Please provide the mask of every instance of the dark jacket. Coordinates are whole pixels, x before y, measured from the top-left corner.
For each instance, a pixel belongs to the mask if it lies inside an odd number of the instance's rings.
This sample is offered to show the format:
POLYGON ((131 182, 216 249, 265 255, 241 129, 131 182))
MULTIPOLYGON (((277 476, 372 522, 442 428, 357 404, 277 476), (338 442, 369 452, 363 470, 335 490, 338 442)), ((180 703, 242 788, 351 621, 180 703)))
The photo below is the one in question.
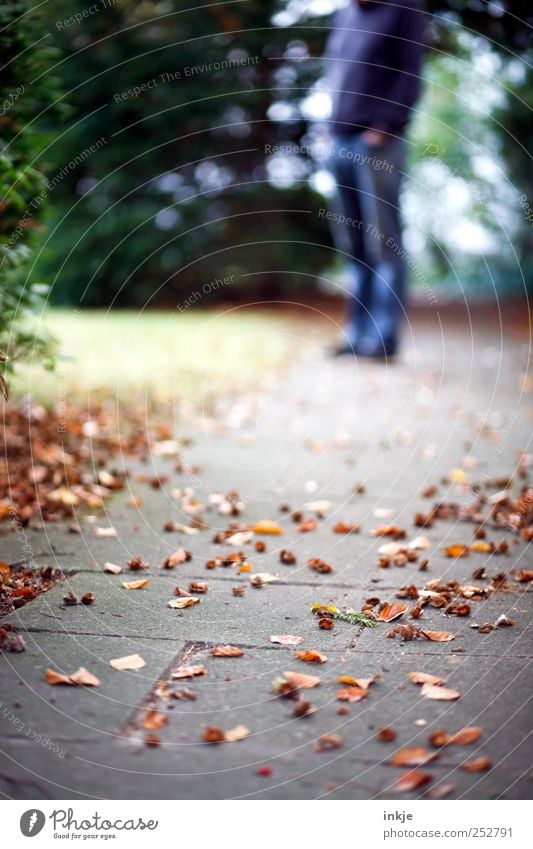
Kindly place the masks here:
POLYGON ((418 0, 401 0, 397 3, 372 0, 362 6, 354 0, 349 0, 348 6, 339 10, 335 16, 325 55, 333 104, 331 128, 334 135, 349 135, 365 129, 375 129, 398 135, 403 132, 409 120, 412 108, 419 96, 421 63, 424 50, 423 37, 426 16, 422 11, 418 0))

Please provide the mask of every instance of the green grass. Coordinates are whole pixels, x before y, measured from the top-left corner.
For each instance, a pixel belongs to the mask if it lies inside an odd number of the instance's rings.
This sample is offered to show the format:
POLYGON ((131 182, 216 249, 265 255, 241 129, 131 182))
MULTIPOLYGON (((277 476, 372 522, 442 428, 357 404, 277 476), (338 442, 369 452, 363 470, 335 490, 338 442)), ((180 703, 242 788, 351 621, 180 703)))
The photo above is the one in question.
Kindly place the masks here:
POLYGON ((44 403, 52 404, 62 400, 71 401, 116 397, 122 400, 147 400, 151 403, 179 398, 201 404, 221 395, 233 395, 252 389, 266 388, 292 358, 297 350, 297 340, 294 334, 294 320, 274 312, 240 307, 215 310, 192 310, 182 313, 158 312, 49 310, 43 320, 58 338, 60 355, 55 372, 46 372, 37 364, 21 366, 10 382, 12 398, 27 393, 44 403))

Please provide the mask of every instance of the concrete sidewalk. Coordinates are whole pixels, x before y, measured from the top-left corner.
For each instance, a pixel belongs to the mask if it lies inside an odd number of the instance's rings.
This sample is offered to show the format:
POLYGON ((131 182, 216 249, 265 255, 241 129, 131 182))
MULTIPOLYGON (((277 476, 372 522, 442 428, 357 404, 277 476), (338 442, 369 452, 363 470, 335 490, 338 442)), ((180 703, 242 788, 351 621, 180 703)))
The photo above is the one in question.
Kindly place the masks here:
MULTIPOLYGON (((112 500, 95 525, 116 527, 117 538, 96 538, 93 525, 81 516, 82 535, 73 535, 61 524, 26 531, 37 563, 58 566, 68 573, 67 580, 6 618, 25 636, 27 652, 0 656, 0 790, 9 798, 414 798, 425 794, 455 798, 525 798, 531 793, 528 700, 531 691, 529 623, 531 595, 511 570, 532 568, 531 554, 521 536, 486 523, 486 541, 510 543, 508 554, 470 552, 468 557, 445 557, 445 546, 472 544, 475 524, 439 517, 430 528, 414 527, 414 516, 440 502, 472 505, 477 497, 471 486, 479 481, 488 499, 498 491, 493 479, 512 477, 515 496, 528 480, 517 476, 517 451, 528 448, 532 417, 531 385, 524 381, 527 349, 519 339, 501 339, 491 326, 444 327, 437 320, 412 327, 401 361, 388 365, 351 360, 327 361, 319 352, 293 368, 273 393, 222 403, 217 419, 178 424, 179 435, 192 439, 183 451, 184 472, 175 471, 176 459, 153 456, 144 464, 131 464, 127 489, 112 500), (416 604, 395 596, 400 587, 451 581, 496 589, 471 602, 470 617, 446 615, 441 607, 424 606, 422 619, 403 618, 371 628, 336 620, 330 630, 321 629, 310 607, 315 603, 360 611, 367 599, 416 604), (208 527, 193 535, 163 531, 166 522, 191 523, 174 491, 188 486, 205 506, 212 493, 237 491, 246 509, 237 517, 222 516, 213 505, 200 513, 208 527), (407 542, 422 534, 431 545, 403 567, 380 568, 378 549, 393 538, 370 535, 380 524, 405 529, 407 542), (259 533, 238 547, 212 541, 232 521, 251 524, 262 519, 276 520, 285 532, 277 537, 259 533), (394 784, 424 754, 412 754, 404 768, 393 765, 394 754, 407 747, 426 748, 439 757, 415 768, 428 777, 416 790, 403 794, 394 784), (320 685, 302 692, 300 702, 276 696, 272 683, 287 671, 320 676, 320 685), (425 698, 407 676, 414 671, 441 677, 461 697, 450 702, 425 698), (99 687, 52 686, 43 678, 47 667, 69 675, 82 666, 99 678, 99 687), (481 738, 470 744, 434 748, 427 740, 439 728, 451 734, 471 725, 482 729, 481 738), (208 581, 209 588, 198 605, 178 610, 167 607, 177 585, 186 590, 193 581, 208 581), (454 634, 454 641, 388 639, 389 631, 402 624, 454 634), (361 702, 338 701, 339 675, 361 680, 378 676, 361 702), (230 730, 243 724, 251 732, 244 740, 208 745, 201 740, 206 726, 230 730), (205 561, 242 550, 253 567, 252 573, 229 567, 205 568, 205 561), (330 501, 315 530, 303 533, 290 515, 298 511, 310 519, 315 501, 330 501), (117 671, 108 661, 132 654, 141 654, 146 666, 135 671, 117 671), (165 557, 184 546, 193 557, 169 571, 159 567, 165 557), (302 663, 293 652, 314 648, 327 656, 326 663, 302 663), (173 680, 172 671, 181 666, 205 666, 206 675, 173 680), (95 594, 92 605, 64 606, 66 592, 95 594), (211 647, 229 644, 243 649, 241 657, 212 657, 211 647), (503 613, 516 624, 481 633, 470 625, 493 624, 503 613), (331 528, 339 521, 361 524, 360 534, 337 534, 331 528), (320 574, 306 564, 317 557, 334 566, 330 574, 320 574), (279 579, 255 588, 249 580, 256 573, 271 573, 279 579), (138 554, 151 568, 131 573, 125 563, 138 554), (300 636, 299 646, 273 644, 271 635, 300 636), (490 759, 490 768, 470 772, 461 767, 482 757, 490 759), (302 699, 311 702, 316 711, 305 718, 294 714, 302 699), (143 590, 124 590, 122 581, 150 578, 143 590), (393 727, 397 737, 388 743, 375 739, 380 728, 393 727), (279 549, 288 549, 298 557, 295 566, 280 562, 279 549), (160 489, 138 480, 138 475, 163 478, 160 489), (102 571, 107 560, 124 568, 119 576, 102 571), (193 691, 194 699, 170 695, 179 690, 193 691), (501 572, 509 573, 505 584, 490 581, 501 572), (257 539, 267 543, 264 554, 254 550, 257 539), (438 488, 432 498, 421 495, 432 484, 438 488), (129 505, 132 495, 143 499, 140 508, 129 505), (246 586, 244 596, 234 595, 235 586, 246 586)), ((20 559, 20 540, 12 533, 2 538, 2 559, 10 563, 20 559)))

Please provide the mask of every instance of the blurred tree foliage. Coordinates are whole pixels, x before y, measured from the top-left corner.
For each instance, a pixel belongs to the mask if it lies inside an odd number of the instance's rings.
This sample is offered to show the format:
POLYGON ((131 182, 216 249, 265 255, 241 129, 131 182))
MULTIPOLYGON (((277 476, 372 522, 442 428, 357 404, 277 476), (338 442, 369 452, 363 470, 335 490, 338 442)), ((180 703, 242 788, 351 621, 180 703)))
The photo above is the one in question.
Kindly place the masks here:
MULTIPOLYGON (((284 141, 298 142, 306 126, 294 109, 295 120, 282 126, 268 115, 285 84, 307 88, 315 78, 316 69, 285 56, 293 34, 270 25, 270 17, 280 6, 279 0, 179 3, 120 0, 76 23, 72 16, 87 7, 85 0, 52 0, 50 23, 65 57, 60 67, 68 102, 76 111, 54 148, 58 169, 79 159, 81 152, 97 144, 99 149, 75 166, 55 190, 49 236, 41 266, 54 283, 55 300, 88 305, 160 302, 174 303, 209 280, 231 276, 250 293, 277 294, 296 278, 284 278, 283 268, 305 273, 326 265, 330 254, 322 222, 313 211, 320 199, 305 182, 280 191, 267 180, 265 147, 284 141)), ((312 164, 302 159, 303 176, 310 173, 312 164)), ((226 286, 223 295, 230 298, 238 287, 226 286)), ((289 99, 296 100, 302 91, 292 91, 289 99)))
POLYGON ((35 318, 42 310, 48 287, 36 282, 29 284, 28 277, 33 248, 38 239, 35 235, 49 192, 46 176, 46 146, 51 140, 36 117, 41 111, 48 109, 50 118, 58 117, 54 102, 57 96, 57 78, 47 74, 58 53, 43 37, 43 17, 27 15, 29 4, 25 2, 0 3, 0 55, 3 59, 0 78, 0 245, 0 385, 5 392, 5 373, 13 368, 15 362, 30 355, 51 362, 53 341, 46 332, 38 329, 35 318))
MULTIPOLYGON (((317 166, 306 149, 290 157, 290 174, 284 180, 282 158, 268 154, 277 145, 297 145, 311 137, 299 104, 322 73, 319 60, 330 21, 313 13, 309 0, 200 0, 192 5, 181 0, 100 0, 92 6, 85 0, 48 0, 47 15, 52 37, 64 56, 58 67, 72 115, 59 132, 52 150, 59 179, 54 187, 47 236, 38 268, 53 285, 55 301, 83 305, 177 303, 208 280, 234 275, 235 284, 219 289, 226 298, 246 291, 247 296, 269 297, 310 285, 309 280, 333 262, 329 232, 316 210, 325 203, 307 180, 317 166)), ((500 56, 502 76, 514 53, 527 54, 529 0, 429 0, 428 6, 435 14, 432 45, 467 60, 479 40, 500 56), (457 33, 464 26, 473 31, 465 41, 457 33)), ((445 169, 461 168, 465 179, 475 178, 473 160, 454 128, 469 118, 468 110, 452 93, 461 80, 461 66, 450 69, 441 53, 435 64, 430 95, 435 120, 419 130, 430 146, 419 158, 431 161, 432 139, 438 140, 445 169), (444 124, 450 128, 448 145, 442 138, 444 124), (448 96, 438 95, 447 76, 448 96)), ((502 110, 500 147, 517 186, 529 170, 506 126, 527 135, 526 110, 510 92, 496 105, 502 110)), ((429 248, 437 275, 446 269, 445 247, 435 237, 429 248)), ((482 132, 495 133, 491 115, 475 129, 476 143, 483 144, 482 132)), ((480 221, 492 215, 481 199, 477 204, 480 221)))

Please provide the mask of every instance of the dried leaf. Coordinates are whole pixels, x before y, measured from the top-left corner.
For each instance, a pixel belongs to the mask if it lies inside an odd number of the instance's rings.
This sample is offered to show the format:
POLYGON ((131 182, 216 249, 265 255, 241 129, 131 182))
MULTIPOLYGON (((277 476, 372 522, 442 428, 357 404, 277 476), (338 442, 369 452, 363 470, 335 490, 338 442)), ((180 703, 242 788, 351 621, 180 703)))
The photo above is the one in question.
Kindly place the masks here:
POLYGON ((340 520, 333 528, 333 532, 339 534, 356 534, 360 532, 360 525, 356 523, 346 523, 340 520))
POLYGON ((357 687, 362 689, 367 690, 372 683, 379 677, 379 673, 371 678, 355 678, 351 676, 345 675, 338 676, 337 681, 350 687, 357 687))
POLYGON ((316 500, 318 501, 309 502, 304 505, 305 509, 318 515, 318 516, 322 516, 330 510, 331 506, 331 502, 327 500, 316 500))
POLYGON ((129 590, 136 590, 141 589, 145 587, 150 583, 150 579, 146 578, 147 579, 142 579, 135 581, 121 582, 124 589, 129 590))
POLYGON ((420 696, 434 700, 451 701, 460 698, 460 694, 458 691, 440 686, 437 686, 433 684, 425 683, 422 687, 420 696))
POLYGON ((183 548, 180 548, 174 552, 166 557, 162 564, 162 568, 169 569, 173 569, 177 565, 190 561, 192 558, 192 554, 187 550, 183 548))
POLYGON ((412 550, 425 550, 431 548, 431 542, 427 536, 417 536, 409 543, 407 547, 412 550))
POLYGON ((428 673, 420 672, 408 672, 408 678, 412 683, 422 685, 422 684, 441 685, 445 683, 445 679, 428 673))
POLYGON ((440 631, 429 631, 421 631, 422 635, 431 641, 440 642, 446 642, 455 639, 455 635, 448 632, 440 631))
POLYGON ((463 558, 469 556, 469 550, 468 546, 456 544, 448 546, 444 549, 444 553, 446 557, 453 558, 463 558))
POLYGON ((168 601, 167 605, 171 608, 176 609, 181 609, 193 606, 200 603, 201 599, 193 596, 187 596, 185 597, 172 599, 168 601))
POLYGON ((450 736, 449 741, 450 744, 461 745, 468 745, 477 741, 482 735, 482 729, 478 727, 466 727, 450 736))
POLYGON ((207 669, 202 665, 197 665, 195 666, 182 666, 178 667, 172 671, 171 676, 172 679, 180 679, 191 678, 207 674, 207 669))
POLYGON ((277 535, 283 534, 284 532, 283 528, 276 522, 272 520, 259 520, 253 527, 252 530, 256 533, 262 534, 277 535))
POLYGON ((429 783, 432 779, 432 775, 416 770, 412 770, 400 776, 393 786, 393 790, 400 792, 410 792, 419 788, 429 783))
POLYGON ((399 767, 410 766, 414 767, 423 765, 428 762, 435 759, 437 755, 424 747, 407 747, 400 750, 393 755, 391 759, 392 764, 399 767))
POLYGON ((220 743, 225 741, 225 733, 223 729, 217 726, 208 726, 203 730, 202 735, 202 740, 207 743, 220 743))
POLYGON ((249 728, 243 724, 240 724, 231 729, 225 732, 224 737, 225 742, 236 742, 244 739, 249 736, 250 732, 249 728))
POLYGON ((45 669, 45 679, 48 684, 55 685, 72 685, 72 682, 69 676, 59 673, 49 668, 45 669))
POLYGON ((96 687, 100 685, 100 680, 92 673, 83 667, 81 667, 73 673, 70 677, 73 684, 85 686, 92 686, 96 687))
POLYGON ((380 729, 379 729, 376 735, 376 739, 381 742, 391 742, 395 740, 397 736, 397 732, 393 728, 389 727, 385 727, 380 729))
POLYGON ((474 773, 482 771, 486 771, 492 767, 492 762, 487 756, 482 756, 471 761, 463 762, 465 763, 460 764, 460 768, 470 773, 474 773))
POLYGON ((244 651, 236 646, 230 645, 223 646, 217 646, 210 649, 209 655, 217 657, 239 657, 244 655, 244 651))
POLYGON ((354 703, 360 701, 368 696, 366 689, 354 686, 349 687, 337 690, 337 699, 341 701, 346 701, 350 703, 354 703))
POLYGON ((119 574, 122 572, 122 568, 120 565, 114 564, 110 562, 106 562, 103 567, 103 571, 109 573, 115 574, 119 574))
POLYGON ((274 635, 270 637, 270 642, 283 645, 289 646, 300 645, 304 638, 301 637, 289 635, 274 635))
POLYGON ((261 584, 266 584, 278 581, 279 580, 279 576, 270 573, 264 572, 262 573, 258 573, 251 578, 250 581, 253 585, 255 582, 259 582, 261 584))
POLYGON ((455 789, 455 785, 450 783, 446 784, 441 784, 429 789, 426 794, 427 798, 433 799, 435 800, 445 798, 451 794, 455 789))
POLYGON ((162 712, 154 709, 149 709, 143 721, 143 725, 145 729, 154 731, 160 729, 166 725, 168 721, 168 715, 162 712))
POLYGON ((144 667, 146 664, 145 660, 138 654, 133 654, 133 655, 117 658, 109 661, 109 665, 113 668, 120 671, 127 670, 136 670, 144 667))
POLYGON ((343 738, 338 734, 328 733, 320 736, 315 747, 315 752, 322 752, 343 747, 343 738))
POLYGON ((283 672, 283 674, 286 681, 295 689, 310 689, 320 684, 320 679, 319 677, 296 672, 290 671, 283 672))
POLYGON ((402 616, 408 608, 406 604, 396 603, 387 603, 380 611, 378 615, 378 621, 390 622, 402 616))
POLYGON ((102 538, 113 538, 117 537, 117 530, 113 527, 95 527, 93 531, 94 536, 102 538))
POLYGON ((241 546, 246 544, 251 541, 254 535, 253 531, 238 531, 230 536, 224 541, 228 544, 236 546, 241 546))
POLYGON ((492 549, 492 544, 482 541, 474 541, 469 547, 471 551, 479 552, 484 553, 490 553, 492 549))
POLYGON ((301 651, 297 651, 293 654, 300 660, 308 662, 312 662, 325 663, 328 657, 315 650, 303 650, 301 651))

